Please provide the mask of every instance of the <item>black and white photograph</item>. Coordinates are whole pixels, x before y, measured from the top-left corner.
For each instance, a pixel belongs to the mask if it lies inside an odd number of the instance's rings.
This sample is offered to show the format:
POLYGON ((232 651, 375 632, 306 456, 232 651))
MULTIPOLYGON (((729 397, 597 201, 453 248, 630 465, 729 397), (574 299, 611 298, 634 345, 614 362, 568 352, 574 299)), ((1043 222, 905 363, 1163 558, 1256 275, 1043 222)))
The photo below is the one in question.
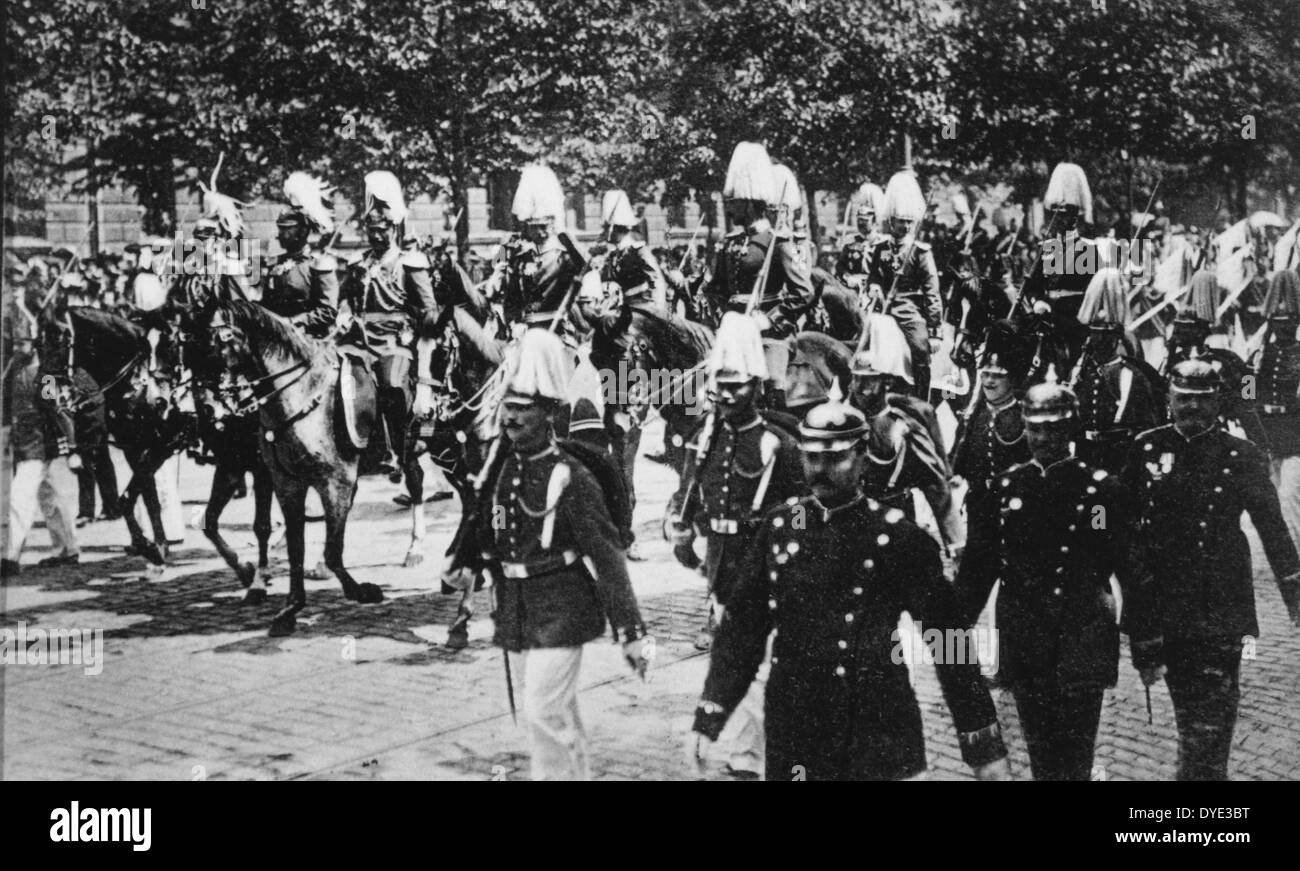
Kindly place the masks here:
MULTIPOLYGON (((1285 0, 4 0, 2 584, 0 588, 0 781, 236 781, 1300 781, 1300 1, 1285 0)), ((1090 786, 1124 811, 1095 824, 1101 841, 1226 846, 1251 842, 1249 799, 1169 803, 1090 786)), ((149 817, 117 819, 66 789, 38 837, 52 843, 118 840, 149 850, 149 817)))

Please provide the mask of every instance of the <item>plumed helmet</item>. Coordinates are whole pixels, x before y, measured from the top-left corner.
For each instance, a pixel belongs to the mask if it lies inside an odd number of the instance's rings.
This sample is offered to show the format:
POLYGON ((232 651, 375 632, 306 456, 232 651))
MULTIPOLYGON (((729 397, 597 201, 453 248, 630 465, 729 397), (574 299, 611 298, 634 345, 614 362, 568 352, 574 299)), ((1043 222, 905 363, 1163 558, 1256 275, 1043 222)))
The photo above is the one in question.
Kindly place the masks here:
POLYGON ((773 205, 779 210, 783 211, 790 220, 804 207, 802 195, 798 180, 792 171, 785 165, 778 163, 773 166, 774 180, 774 186, 776 197, 773 205))
POLYGON ((1093 206, 1091 190, 1085 173, 1077 164, 1064 162, 1058 164, 1052 172, 1044 199, 1044 205, 1048 210, 1073 209, 1088 223, 1093 223, 1093 206))
POLYGON ((520 341, 518 356, 506 384, 507 399, 515 402, 542 399, 566 402, 568 398, 568 388, 573 368, 572 359, 559 336, 545 329, 532 328, 526 331, 520 341))
POLYGON ((855 354, 850 367, 851 374, 861 376, 895 376, 913 384, 910 354, 906 341, 897 323, 892 317, 876 312, 868 316, 866 325, 867 340, 862 351, 855 354))
POLYGON ((1127 282, 1124 275, 1118 268, 1108 267, 1098 270, 1092 278, 1085 292, 1078 314, 1079 323, 1092 327, 1099 324, 1114 325, 1122 329, 1129 319, 1129 309, 1127 299, 1127 282))
POLYGON ((1300 318, 1300 274, 1293 270, 1283 270, 1274 273, 1270 280, 1263 306, 1263 313, 1266 318, 1283 317, 1300 318))
POLYGON ((927 206, 914 172, 908 170, 904 170, 894 174, 890 179, 886 188, 879 215, 882 222, 887 222, 894 218, 910 221, 919 221, 924 218, 927 206))
POLYGON ((381 170, 367 173, 364 179, 365 197, 365 217, 369 220, 382 220, 395 226, 403 223, 407 217, 408 211, 400 182, 393 173, 381 170))
POLYGON ((864 182, 851 198, 850 207, 849 224, 855 224, 861 214, 868 213, 874 217, 878 216, 884 197, 884 191, 876 184, 869 182, 864 182))
POLYGON ((757 323, 753 318, 738 312, 726 312, 718 328, 708 367, 709 375, 713 381, 734 383, 748 381, 753 379, 766 380, 769 376, 766 358, 763 352, 762 337, 757 323))
POLYGON ((867 429, 864 415, 851 405, 839 400, 832 400, 813 406, 799 424, 800 450, 810 453, 841 451, 850 449, 860 442, 867 429))
POLYGON ((557 227, 564 224, 565 212, 565 197, 563 189, 553 170, 544 165, 532 164, 523 167, 512 205, 512 213, 517 220, 524 223, 552 223, 557 227))
POLYGON ((608 226, 629 227, 634 227, 638 222, 628 197, 623 190, 612 190, 605 192, 602 201, 602 222, 608 226))
POLYGON ((1048 371, 1047 380, 1028 389, 1022 402, 1022 415, 1025 423, 1048 423, 1076 418, 1078 413, 1078 400, 1073 391, 1058 381, 1054 366, 1050 366, 1048 371))
POLYGON ((292 172, 285 181, 283 190, 290 209, 281 214, 276 222, 280 224, 301 223, 321 233, 331 233, 334 228, 332 189, 322 181, 304 172, 292 172))
POLYGON ((761 144, 750 142, 741 142, 735 148, 728 168, 723 190, 724 198, 736 200, 752 200, 774 205, 778 195, 772 163, 766 149, 761 144))

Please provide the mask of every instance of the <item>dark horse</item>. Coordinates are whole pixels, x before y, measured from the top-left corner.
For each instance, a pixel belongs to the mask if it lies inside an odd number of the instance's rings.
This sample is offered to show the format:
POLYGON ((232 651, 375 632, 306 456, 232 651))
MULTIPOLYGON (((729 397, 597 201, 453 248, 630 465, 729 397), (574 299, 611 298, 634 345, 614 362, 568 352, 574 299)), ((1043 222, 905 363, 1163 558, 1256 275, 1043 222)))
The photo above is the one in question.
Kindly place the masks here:
POLYGON ((263 462, 269 470, 285 521, 290 571, 290 590, 285 608, 276 614, 269 632, 274 637, 294 632, 297 613, 305 606, 304 571, 305 498, 308 488, 317 490, 324 510, 326 527, 324 564, 338 579, 347 599, 367 604, 383 601, 382 589, 371 583, 358 583, 344 567, 343 556, 346 522, 356 494, 359 454, 341 431, 344 417, 339 390, 341 355, 331 342, 315 342, 302 336, 292 324, 254 303, 238 299, 218 303, 210 326, 217 350, 230 372, 243 375, 252 387, 261 433, 259 445, 263 462))
POLYGON ((75 307, 68 309, 64 319, 46 322, 45 341, 47 351, 67 361, 69 378, 73 369, 82 368, 95 382, 104 402, 107 428, 112 439, 122 451, 133 474, 117 506, 128 527, 134 551, 149 560, 151 573, 159 572, 166 562, 166 539, 154 475, 162 464, 185 445, 193 426, 192 416, 180 410, 174 398, 178 388, 161 377, 152 363, 155 359, 145 329, 122 317, 96 309, 75 307), (143 497, 155 539, 148 539, 134 515, 136 499, 143 497))

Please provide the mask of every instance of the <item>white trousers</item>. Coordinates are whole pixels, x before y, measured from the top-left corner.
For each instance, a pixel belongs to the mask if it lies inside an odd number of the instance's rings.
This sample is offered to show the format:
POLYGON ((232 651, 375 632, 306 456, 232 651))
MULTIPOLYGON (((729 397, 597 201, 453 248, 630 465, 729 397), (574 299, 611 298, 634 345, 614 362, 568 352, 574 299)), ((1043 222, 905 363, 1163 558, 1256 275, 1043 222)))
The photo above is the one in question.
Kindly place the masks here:
MULTIPOLYGON (((155 482, 160 504, 160 513, 166 536, 169 541, 179 541, 185 538, 185 524, 178 484, 181 460, 179 455, 173 455, 163 463, 155 474, 155 482)), ((152 527, 144 501, 141 497, 136 504, 136 518, 147 535, 152 536, 152 527)))
POLYGON ((532 780, 590 780, 587 738, 580 715, 577 696, 579 675, 583 649, 578 647, 532 649, 517 653, 508 653, 516 695, 521 702, 523 721, 529 737, 532 780))
POLYGON ((1300 456, 1290 456, 1272 462, 1273 479, 1280 501, 1282 513, 1294 543, 1300 549, 1300 456))
POLYGON ((5 550, 6 558, 18 562, 26 538, 34 521, 38 507, 44 517, 51 539, 54 557, 80 554, 75 535, 78 485, 75 473, 69 468, 67 458, 61 456, 51 460, 26 460, 16 463, 9 488, 8 524, 8 539, 5 550))

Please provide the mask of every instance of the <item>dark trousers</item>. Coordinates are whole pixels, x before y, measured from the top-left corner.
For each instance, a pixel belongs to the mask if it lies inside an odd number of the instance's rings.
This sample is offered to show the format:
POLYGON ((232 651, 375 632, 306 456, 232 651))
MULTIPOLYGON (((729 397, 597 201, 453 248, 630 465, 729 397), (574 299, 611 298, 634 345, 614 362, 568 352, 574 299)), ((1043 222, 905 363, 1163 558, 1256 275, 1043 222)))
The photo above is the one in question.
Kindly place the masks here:
MULTIPOLYGON (((616 425, 610 425, 606 431, 612 433, 609 440, 613 460, 619 467, 627 493, 630 512, 634 512, 636 504, 636 496, 633 478, 635 461, 639 448, 642 431, 640 425, 633 425, 630 430, 624 431, 616 425)), ((627 546, 636 538, 630 528, 623 531, 627 546)))
POLYGON ((1027 743, 1033 776, 1036 781, 1087 781, 1091 779, 1095 742, 1098 729, 1104 690, 1099 687, 1065 692, 1048 689, 1017 689, 1013 692, 1022 729, 1027 743))
POLYGON ((106 515, 113 516, 117 515, 117 504, 119 496, 115 471, 107 445, 102 442, 92 447, 78 451, 82 461, 82 469, 77 472, 79 488, 79 515, 92 519, 95 515, 95 488, 97 484, 106 515))
POLYGON ((409 382, 410 360, 406 355, 396 354, 380 358, 375 367, 379 411, 383 424, 382 429, 387 437, 388 449, 397 455, 402 462, 405 458, 409 411, 411 403, 411 388, 409 382))
POLYGON ((1241 643, 1233 638, 1213 640, 1166 642, 1165 653, 1167 666, 1166 681, 1174 707, 1179 738, 1177 779, 1181 781, 1228 781, 1228 763, 1240 696, 1239 678, 1241 657, 1241 643))

